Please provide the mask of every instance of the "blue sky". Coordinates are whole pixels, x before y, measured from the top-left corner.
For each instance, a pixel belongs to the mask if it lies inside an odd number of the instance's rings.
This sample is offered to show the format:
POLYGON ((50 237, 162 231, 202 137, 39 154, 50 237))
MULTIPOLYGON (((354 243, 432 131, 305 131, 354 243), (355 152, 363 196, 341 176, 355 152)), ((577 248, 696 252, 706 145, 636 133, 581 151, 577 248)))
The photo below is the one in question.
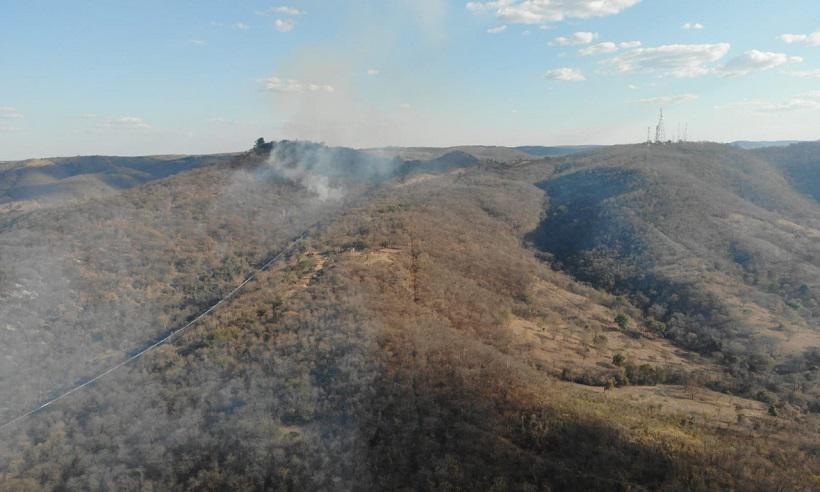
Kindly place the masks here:
POLYGON ((0 0, 0 160, 56 155, 206 153, 246 149, 256 137, 309 139, 350 146, 492 144, 507 145, 542 144, 620 143, 641 141, 663 105, 670 137, 680 124, 688 124, 690 139, 725 141, 737 139, 820 139, 820 5, 814 0, 774 2, 741 1, 593 0, 479 0, 471 2, 438 0, 292 0, 288 2, 245 0, 86 1, 0 0))

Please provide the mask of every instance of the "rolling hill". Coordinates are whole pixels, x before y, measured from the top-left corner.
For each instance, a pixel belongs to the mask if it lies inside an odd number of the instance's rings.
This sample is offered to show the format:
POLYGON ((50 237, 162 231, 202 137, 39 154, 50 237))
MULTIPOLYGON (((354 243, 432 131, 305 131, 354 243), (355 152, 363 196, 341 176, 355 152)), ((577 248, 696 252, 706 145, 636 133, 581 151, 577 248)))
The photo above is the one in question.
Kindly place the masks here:
POLYGON ((820 202, 820 153, 820 142, 805 142, 791 145, 784 147, 761 149, 756 151, 757 155, 778 167, 794 188, 817 201, 820 202))
POLYGON ((35 203, 39 205, 63 203, 68 200, 75 200, 110 195, 122 190, 189 170, 231 160, 233 154, 206 156, 167 156, 133 157, 85 156, 40 159, 0 163, 0 207, 17 202, 35 203))
POLYGON ((812 166, 788 154, 775 158, 717 143, 607 147, 559 157, 541 157, 494 148, 358 151, 299 142, 278 142, 267 152, 251 152, 64 207, 0 214, 0 394, 2 422, 123 359, 218 301, 255 268, 302 234, 306 237, 201 323, 131 364, 0 433, 0 489, 311 490, 812 490, 818 479, 818 301, 820 209, 784 170, 812 166))

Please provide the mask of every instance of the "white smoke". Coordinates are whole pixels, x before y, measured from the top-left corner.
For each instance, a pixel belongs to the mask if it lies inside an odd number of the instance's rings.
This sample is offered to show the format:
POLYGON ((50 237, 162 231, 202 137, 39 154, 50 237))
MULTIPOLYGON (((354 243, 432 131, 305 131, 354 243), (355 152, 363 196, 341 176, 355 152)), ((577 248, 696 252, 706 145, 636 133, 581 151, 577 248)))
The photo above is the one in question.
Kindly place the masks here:
POLYGON ((303 161, 298 161, 295 165, 287 163, 273 154, 268 162, 275 173, 282 177, 300 184, 309 191, 315 194, 320 201, 335 200, 341 200, 345 195, 345 191, 341 185, 334 186, 331 182, 328 176, 322 175, 307 169, 302 164, 303 161))
POLYGON ((327 147, 320 144, 298 141, 282 141, 274 144, 267 162, 270 170, 278 176, 298 184, 317 196, 320 201, 342 200, 351 188, 378 182, 393 176, 402 162, 373 156, 352 149, 337 147, 327 147))

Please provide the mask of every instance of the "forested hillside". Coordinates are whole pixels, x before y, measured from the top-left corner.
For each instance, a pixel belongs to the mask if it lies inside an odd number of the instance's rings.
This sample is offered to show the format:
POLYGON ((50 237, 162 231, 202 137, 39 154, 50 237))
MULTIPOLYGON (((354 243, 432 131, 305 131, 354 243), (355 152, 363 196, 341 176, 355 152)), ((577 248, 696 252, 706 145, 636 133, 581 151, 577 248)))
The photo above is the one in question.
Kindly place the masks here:
POLYGON ((224 163, 184 172, 118 194, 58 209, 0 215, 1 424, 61 389, 115 363, 215 302, 257 266, 311 226, 306 239, 214 313, 168 345, 0 433, 0 490, 814 490, 819 479, 818 325, 820 209, 767 160, 744 150, 709 144, 612 147, 557 158, 495 159, 462 149, 400 161, 397 156, 284 141, 224 163))
POLYGON ((782 147, 761 149, 756 151, 756 154, 769 161, 781 169, 783 173, 794 187, 801 192, 811 197, 816 201, 820 202, 820 142, 804 142, 782 147))
POLYGON ((627 295, 653 322, 653 330, 683 348, 706 355, 728 368, 731 378, 712 383, 715 387, 804 410, 820 408, 820 388, 815 378, 820 346, 820 242, 820 207, 795 191, 775 167, 747 152, 715 144, 680 144, 672 146, 626 146, 556 163, 556 173, 538 184, 549 195, 550 205, 543 223, 530 237, 540 247, 554 254, 557 261, 573 274, 611 292, 627 295))

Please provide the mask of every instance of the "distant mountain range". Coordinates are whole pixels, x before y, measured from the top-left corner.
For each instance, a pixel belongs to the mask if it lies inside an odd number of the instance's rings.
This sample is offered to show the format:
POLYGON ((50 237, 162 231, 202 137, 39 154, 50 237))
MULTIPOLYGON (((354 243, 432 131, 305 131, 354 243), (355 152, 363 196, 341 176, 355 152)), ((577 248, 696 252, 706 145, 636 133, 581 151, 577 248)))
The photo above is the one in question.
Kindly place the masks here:
POLYGON ((750 150, 762 148, 775 147, 780 147, 787 146, 793 144, 799 143, 802 141, 792 140, 784 140, 780 141, 736 141, 730 142, 730 145, 740 148, 750 150))

